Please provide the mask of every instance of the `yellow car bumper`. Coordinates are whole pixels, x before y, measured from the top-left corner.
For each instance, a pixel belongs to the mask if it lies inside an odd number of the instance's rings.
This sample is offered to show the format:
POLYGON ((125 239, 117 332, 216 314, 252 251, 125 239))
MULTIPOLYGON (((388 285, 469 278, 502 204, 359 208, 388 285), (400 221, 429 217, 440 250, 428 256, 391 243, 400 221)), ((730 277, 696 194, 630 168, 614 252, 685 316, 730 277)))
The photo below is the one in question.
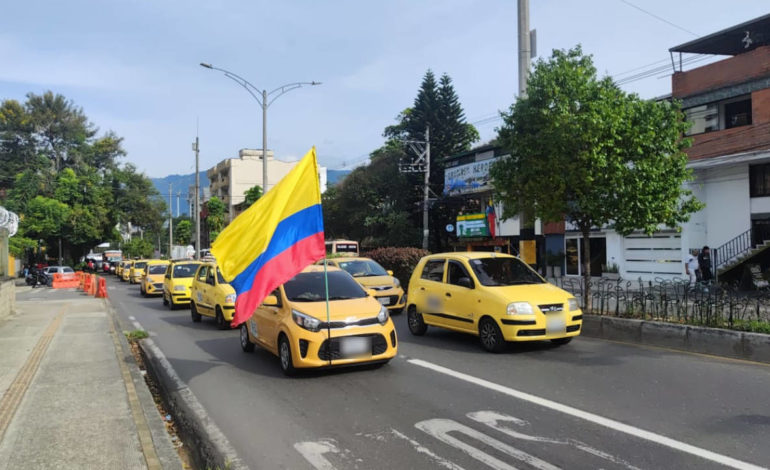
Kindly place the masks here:
POLYGON ((375 325, 363 328, 331 330, 331 339, 327 339, 327 330, 312 332, 297 327, 292 329, 289 336, 291 343, 293 365, 297 368, 308 368, 331 367, 370 363, 371 362, 384 362, 394 357, 397 353, 397 335, 392 321, 388 321, 385 325, 375 325), (349 337, 359 343, 365 342, 371 344, 371 349, 358 353, 346 353, 346 347, 343 343, 349 344, 349 337))
POLYGON ((527 341, 540 341, 578 336, 582 328, 582 312, 578 311, 574 311, 557 318, 562 322, 555 328, 551 327, 548 321, 541 315, 529 317, 507 317, 500 319, 502 333, 506 341, 516 342, 527 341))
POLYGON ((406 304, 406 296, 402 288, 395 288, 381 291, 377 291, 374 297, 390 311, 395 310, 400 310, 404 308, 406 304))

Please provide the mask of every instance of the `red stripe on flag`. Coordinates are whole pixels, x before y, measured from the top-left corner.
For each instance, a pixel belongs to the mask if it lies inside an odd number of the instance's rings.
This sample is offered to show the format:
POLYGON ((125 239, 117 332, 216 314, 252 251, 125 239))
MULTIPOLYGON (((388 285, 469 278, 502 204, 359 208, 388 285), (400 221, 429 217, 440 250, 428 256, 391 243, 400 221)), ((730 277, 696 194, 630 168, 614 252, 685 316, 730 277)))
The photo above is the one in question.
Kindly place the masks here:
POLYGON ((266 296, 276 288, 300 272, 307 266, 325 256, 324 232, 319 232, 299 241, 266 263, 256 274, 249 290, 242 293, 237 297, 235 305, 235 313, 230 327, 235 327, 250 318, 255 309, 259 306, 266 296))

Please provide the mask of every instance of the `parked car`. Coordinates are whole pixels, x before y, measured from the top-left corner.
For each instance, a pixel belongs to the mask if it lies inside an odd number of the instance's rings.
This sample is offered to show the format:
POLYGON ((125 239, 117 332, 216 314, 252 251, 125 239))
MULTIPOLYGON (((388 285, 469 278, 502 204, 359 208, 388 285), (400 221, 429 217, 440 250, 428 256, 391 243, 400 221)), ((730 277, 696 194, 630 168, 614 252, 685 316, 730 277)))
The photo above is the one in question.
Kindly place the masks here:
POLYGON ((314 368, 334 366, 345 366, 372 363, 385 364, 397 354, 397 338, 394 326, 387 309, 364 289, 349 273, 334 267, 328 268, 328 321, 327 315, 326 286, 323 267, 313 264, 270 294, 254 312, 250 319, 240 325, 240 339, 242 349, 247 352, 252 351, 256 343, 279 357, 281 368, 285 374, 291 375, 299 368, 314 368))
POLYGON ((169 265, 169 260, 151 260, 147 262, 143 272, 140 285, 140 291, 143 297, 162 295, 163 291, 163 280, 169 265))
POLYGON ((72 273, 76 272, 71 267, 67 266, 49 266, 44 268, 43 269, 43 273, 46 281, 46 285, 51 286, 53 281, 53 274, 60 273, 58 274, 68 273, 72 273))
MULTIPOLYGON (((327 260, 328 264, 342 269, 350 274, 366 289, 370 289, 375 291, 375 297, 380 303, 388 308, 391 313, 399 312, 404 308, 406 300, 403 289, 398 279, 393 276, 393 271, 387 271, 379 264, 375 261, 369 258, 359 257, 335 257, 327 260)), ((319 264, 323 264, 322 260, 319 264)))
POLYGON ((581 332, 582 314, 577 301, 571 294, 547 282, 526 264, 517 258, 509 255, 485 252, 456 252, 430 255, 422 258, 413 272, 410 280, 407 319, 409 330, 413 335, 420 336, 426 333, 429 325, 477 335, 484 349, 493 352, 500 352, 507 341, 528 341, 549 340, 558 345, 566 344, 581 332))
POLYGON ((200 322, 202 316, 215 317, 218 329, 228 329, 234 313, 236 293, 232 286, 225 281, 218 267, 215 262, 205 262, 200 265, 192 282, 190 307, 192 322, 200 322))
POLYGON ((191 290, 194 277, 197 270, 202 263, 198 261, 183 260, 171 261, 164 277, 163 286, 163 304, 173 310, 179 306, 190 306, 191 290))

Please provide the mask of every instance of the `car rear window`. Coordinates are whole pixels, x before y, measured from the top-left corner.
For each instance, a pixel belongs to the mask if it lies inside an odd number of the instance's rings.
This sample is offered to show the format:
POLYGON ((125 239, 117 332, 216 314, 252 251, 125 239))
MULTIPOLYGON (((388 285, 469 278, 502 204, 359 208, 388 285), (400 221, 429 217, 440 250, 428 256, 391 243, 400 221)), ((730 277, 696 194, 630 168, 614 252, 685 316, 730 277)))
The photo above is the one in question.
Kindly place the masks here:
POLYGON ((515 258, 499 257, 490 257, 470 260, 470 264, 474 272, 480 283, 486 286, 506 286, 528 284, 540 284, 546 282, 520 260, 515 258))
POLYGON ((137 271, 138 270, 145 268, 147 263, 145 262, 138 262, 134 263, 134 267, 137 271))
POLYGON ((64 267, 62 271, 64 273, 74 273, 74 270, 70 267, 64 267))
MULTIPOLYGON (((311 302, 324 301, 326 298, 326 288, 323 272, 309 272, 299 274, 284 284, 284 288, 287 298, 292 301, 299 302, 311 302)), ((329 271, 328 278, 329 300, 341 300, 361 298, 366 297, 366 293, 354 279, 347 272, 341 271, 329 271)))

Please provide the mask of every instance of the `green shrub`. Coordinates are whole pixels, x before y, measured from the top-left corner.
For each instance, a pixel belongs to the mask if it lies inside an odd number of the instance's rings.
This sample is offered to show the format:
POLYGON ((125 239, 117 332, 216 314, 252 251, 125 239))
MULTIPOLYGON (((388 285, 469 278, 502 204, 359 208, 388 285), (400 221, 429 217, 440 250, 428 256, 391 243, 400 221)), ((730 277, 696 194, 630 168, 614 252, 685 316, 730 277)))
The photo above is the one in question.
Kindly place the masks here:
POLYGON ((734 322, 733 329, 741 331, 770 334, 770 323, 764 321, 750 320, 735 320, 734 322))
POLYGON ((413 270, 421 258, 429 254, 426 250, 409 247, 384 247, 372 250, 362 254, 362 256, 370 258, 376 261, 386 269, 393 271, 394 275, 401 283, 406 291, 413 270))

